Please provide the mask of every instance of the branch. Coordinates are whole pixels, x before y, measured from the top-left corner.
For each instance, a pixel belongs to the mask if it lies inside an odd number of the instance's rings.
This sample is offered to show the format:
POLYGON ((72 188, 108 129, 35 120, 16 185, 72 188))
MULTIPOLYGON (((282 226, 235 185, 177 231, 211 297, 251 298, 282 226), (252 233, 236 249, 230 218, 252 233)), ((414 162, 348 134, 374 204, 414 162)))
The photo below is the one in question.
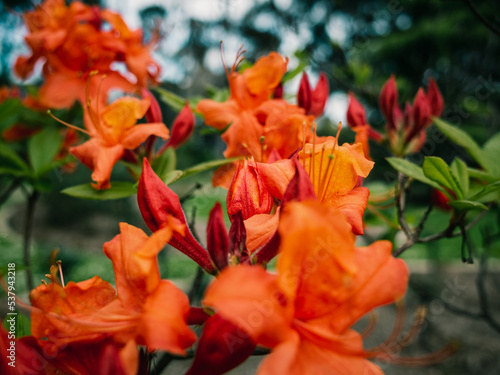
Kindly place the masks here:
POLYGON ((39 197, 39 193, 37 190, 33 190, 33 191, 28 197, 23 238, 23 252, 24 264, 26 268, 27 280, 27 285, 29 292, 34 288, 33 277, 31 268, 30 253, 30 248, 32 235, 33 223, 35 209, 36 203, 39 197))
POLYGON ((495 35, 500 36, 500 30, 495 27, 479 13, 470 0, 463 0, 463 1, 477 18, 491 31, 495 34, 495 35))

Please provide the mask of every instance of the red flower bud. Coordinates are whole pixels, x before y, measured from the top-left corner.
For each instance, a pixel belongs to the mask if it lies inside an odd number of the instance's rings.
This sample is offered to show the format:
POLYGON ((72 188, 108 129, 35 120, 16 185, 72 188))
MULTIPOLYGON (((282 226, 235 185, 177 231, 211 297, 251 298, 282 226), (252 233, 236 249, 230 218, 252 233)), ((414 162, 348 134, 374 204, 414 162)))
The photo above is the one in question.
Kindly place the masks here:
POLYGON ((270 213, 272 207, 273 199, 270 193, 266 190, 261 177, 258 172, 256 162, 252 159, 239 162, 228 191, 227 200, 227 210, 229 215, 234 215, 241 211, 244 221, 255 214, 270 213))
POLYGON ((368 123, 365 110, 361 103, 357 100, 351 91, 349 94, 349 105, 347 111, 347 116, 346 114, 348 124, 351 128, 364 126, 368 126, 368 123))
POLYGON ((283 84, 280 82, 276 87, 273 94, 273 99, 282 99, 283 97, 283 84))
POLYGON ((161 109, 159 103, 151 92, 145 88, 141 88, 141 93, 143 98, 146 99, 146 98, 150 100, 150 106, 148 110, 145 115, 148 122, 151 123, 162 123, 163 121, 161 109))
POLYGON ((433 189, 431 194, 431 198, 434 205, 439 208, 445 211, 450 211, 451 209, 450 205, 448 203, 450 200, 444 193, 439 190, 435 189, 433 189))
POLYGON ((325 74, 322 72, 319 77, 318 83, 317 83, 315 88, 312 92, 311 101, 311 106, 308 114, 314 115, 315 117, 319 117, 323 113, 325 105, 329 95, 329 87, 328 80, 325 74))
POLYGON ((246 246, 246 230, 241 212, 240 211, 232 217, 232 223, 229 232, 229 251, 232 256, 235 256, 239 263, 245 263, 249 262, 249 254, 248 250, 246 246))
POLYGON ((256 347, 256 345, 246 332, 237 326, 221 317, 219 314, 215 314, 207 320, 204 326, 202 335, 201 335, 193 363, 186 375, 221 375, 236 367, 243 362, 252 354, 256 347))
POLYGON ((207 252, 194 238, 189 230, 185 216, 178 197, 154 172, 146 159, 144 158, 143 169, 139 182, 137 196, 139 208, 145 222, 152 231, 156 231, 162 227, 163 223, 167 221, 168 215, 171 215, 185 224, 187 229, 184 237, 175 232, 169 244, 176 248, 188 256, 201 266, 207 273, 213 273, 214 269, 207 252))
POLYGON ((398 93, 397 89, 394 74, 389 79, 384 85, 380 93, 379 102, 381 110, 386 120, 388 131, 397 130, 395 129, 399 128, 401 117, 401 111, 398 105, 398 93))
POLYGON ((218 201, 212 209, 210 213, 207 228, 207 249, 210 256, 217 269, 220 271, 224 269, 228 264, 228 255, 229 249, 228 236, 224 221, 221 205, 218 201))
POLYGON ((430 123, 431 109, 428 102, 427 97, 424 92, 422 88, 419 88, 414 100, 413 106, 411 108, 410 124, 409 131, 406 133, 405 140, 406 143, 410 142, 413 138, 427 127, 430 123))
POLYGON ((428 85, 427 92, 428 90, 427 96, 431 111, 432 116, 438 117, 441 115, 444 106, 443 99, 438 87, 433 78, 429 78, 428 85))
POLYGON ((193 132, 195 123, 195 117, 188 103, 186 103, 184 107, 175 119, 171 129, 171 134, 170 138, 168 142, 163 148, 172 147, 176 149, 186 142, 189 139, 193 132))
POLYGON ((310 109, 311 109, 312 95, 311 88, 307 74, 304 72, 302 76, 297 95, 297 102, 298 106, 304 109, 305 109, 306 114, 309 113, 310 109))
POLYGON ((288 202, 292 200, 296 200, 300 201, 308 199, 316 200, 317 198, 312 184, 311 179, 302 165, 298 160, 296 156, 292 160, 294 161, 295 167, 295 173, 283 195, 282 208, 288 202))

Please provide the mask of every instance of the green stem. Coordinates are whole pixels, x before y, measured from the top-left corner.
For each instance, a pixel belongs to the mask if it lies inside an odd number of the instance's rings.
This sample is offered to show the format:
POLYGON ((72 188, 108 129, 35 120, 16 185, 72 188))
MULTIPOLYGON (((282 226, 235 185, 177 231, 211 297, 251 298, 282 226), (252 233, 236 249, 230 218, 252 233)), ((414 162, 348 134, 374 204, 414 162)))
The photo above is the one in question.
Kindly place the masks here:
POLYGON ((30 255, 30 248, 32 236, 34 216, 35 209, 36 203, 39 197, 39 192, 35 189, 28 197, 24 231, 23 246, 23 250, 24 264, 26 268, 27 282, 27 287, 30 292, 34 287, 33 277, 32 273, 30 255))

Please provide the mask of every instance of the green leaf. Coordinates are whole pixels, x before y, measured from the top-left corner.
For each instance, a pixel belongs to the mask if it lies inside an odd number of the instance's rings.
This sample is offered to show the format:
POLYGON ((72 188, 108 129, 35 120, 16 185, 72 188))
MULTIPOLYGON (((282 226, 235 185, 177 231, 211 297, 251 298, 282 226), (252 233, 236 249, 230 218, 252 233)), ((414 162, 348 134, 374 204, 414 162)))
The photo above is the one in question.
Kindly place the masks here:
POLYGON ((0 132, 8 128, 14 124, 18 119, 22 105, 19 99, 8 99, 0 104, 0 132))
POLYGON ((47 128, 31 137, 28 142, 28 155, 30 163, 34 172, 37 177, 41 175, 53 161, 60 150, 63 139, 56 127, 47 127, 47 128))
POLYGON ((168 185, 176 181, 183 175, 183 171, 181 170, 173 170, 166 174, 164 178, 161 179, 165 182, 164 183, 168 185))
POLYGON ((454 126, 453 126, 438 118, 433 117, 433 120, 435 124, 443 134, 453 142, 463 147, 468 153, 474 159, 488 172, 493 173, 496 175, 500 174, 500 165, 488 156, 468 134, 454 126))
POLYGON ((288 81, 292 79, 298 75, 298 74, 302 73, 307 66, 308 64, 306 60, 301 60, 299 63, 299 64, 294 70, 286 72, 282 79, 282 82, 283 84, 288 81))
POLYGON ((61 193, 74 197, 79 198, 97 200, 112 200, 116 199, 125 198, 136 194, 137 190, 134 184, 129 182, 112 182, 110 189, 98 190, 94 189, 90 183, 70 187, 62 190, 61 193))
POLYGON ((0 145, 0 163, 3 164, 9 164, 7 165, 14 167, 13 170, 17 170, 26 172, 30 171, 29 167, 24 161, 8 144, 1 142, 0 145))
POLYGON ((426 184, 432 187, 441 190, 445 191, 441 186, 425 176, 421 167, 406 160, 401 158, 395 157, 387 157, 386 159, 393 168, 409 177, 410 177, 426 184))
POLYGON ((179 96, 165 89, 159 88, 155 88, 155 91, 159 93, 162 101, 169 105, 169 106, 175 110, 180 111, 184 107, 186 100, 179 96))
MULTIPOLYGON (((494 160, 498 162, 500 162, 500 132, 498 132, 491 138, 487 141, 483 147, 483 151, 485 152, 487 156, 490 160, 494 160)), ((500 176, 500 173, 497 173, 496 176, 500 176)))
POLYGON ((156 157, 152 164, 152 168, 159 177, 163 180, 165 180, 166 176, 175 169, 176 163, 176 155, 175 151, 172 147, 168 147, 160 156, 156 157))
POLYGON ((470 178, 472 178, 476 179, 480 181, 483 181, 491 183, 495 182, 499 179, 498 178, 484 171, 473 168, 468 167, 467 170, 470 178))
POLYGON ((500 181, 495 181, 497 182, 488 185, 483 188, 475 194, 473 196, 469 197, 469 199, 474 201, 479 199, 489 194, 497 191, 500 190, 500 181))
POLYGON ((462 211, 468 210, 477 209, 487 210, 488 208, 483 204, 479 202, 467 200, 456 200, 452 201, 449 201, 448 204, 457 210, 462 211))
POLYGON ((458 178, 454 174, 450 167, 444 161, 444 160, 438 157, 426 157, 424 161, 422 169, 426 177, 450 190, 454 192, 459 199, 463 199, 464 196, 463 191, 458 181, 458 178))
POLYGON ((216 160, 207 162, 201 163, 183 171, 182 175, 178 177, 175 181, 177 181, 195 174, 209 170, 241 159, 241 157, 235 157, 233 158, 216 160))
POLYGON ((454 175, 456 176, 465 196, 466 196, 469 190, 469 177, 466 163, 462 160, 460 158, 456 157, 451 164, 450 167, 453 172, 454 175))

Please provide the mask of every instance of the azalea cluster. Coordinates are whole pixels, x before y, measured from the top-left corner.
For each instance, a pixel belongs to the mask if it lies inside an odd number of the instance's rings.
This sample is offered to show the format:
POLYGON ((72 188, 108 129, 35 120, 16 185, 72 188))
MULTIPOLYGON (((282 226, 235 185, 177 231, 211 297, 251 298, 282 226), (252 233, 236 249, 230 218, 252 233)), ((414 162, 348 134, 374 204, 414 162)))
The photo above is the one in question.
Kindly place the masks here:
POLYGON ((368 138, 378 143, 388 140, 388 146, 396 156, 402 156, 419 151, 427 139, 425 130, 433 123, 432 117, 440 117, 443 110, 443 98, 433 78, 429 78, 427 94, 422 87, 417 91, 413 104, 406 103, 402 112, 398 102, 398 92, 394 75, 387 80, 381 90, 379 99, 380 109, 385 119, 385 137, 370 126, 368 122, 365 109, 352 93, 349 94, 349 105, 347 113, 347 121, 356 133, 356 140, 364 145, 365 155, 369 155, 368 138))
MULTIPOLYGON (((110 88, 116 88, 128 92, 134 92, 136 85, 144 86, 157 81, 160 71, 159 66, 151 56, 151 50, 156 40, 151 40, 149 44, 143 44, 143 30, 130 30, 119 14, 103 9, 76 1, 67 6, 64 0, 46 0, 24 16, 29 33, 25 39, 32 52, 29 56, 22 56, 17 59, 14 70, 22 79, 26 78, 32 73, 37 62, 44 60, 43 67, 44 82, 39 93, 41 104, 51 108, 63 108, 71 106, 75 100, 85 105, 87 81, 92 72, 98 72, 99 76, 107 78, 102 82, 103 92, 107 93, 110 88), (116 63, 124 63, 129 73, 127 77, 133 77, 134 83, 116 70, 116 63)), ((96 79, 96 84, 91 93, 95 96, 97 88, 101 83, 96 79)))

